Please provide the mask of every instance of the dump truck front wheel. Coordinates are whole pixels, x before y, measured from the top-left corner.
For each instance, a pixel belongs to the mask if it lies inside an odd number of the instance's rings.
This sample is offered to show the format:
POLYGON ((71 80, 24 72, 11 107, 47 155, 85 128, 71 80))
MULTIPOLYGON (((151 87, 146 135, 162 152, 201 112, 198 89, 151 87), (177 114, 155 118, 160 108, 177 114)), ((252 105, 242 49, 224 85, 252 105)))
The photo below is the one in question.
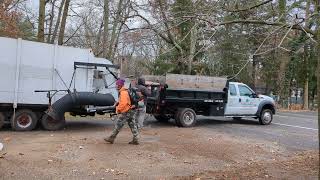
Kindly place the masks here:
POLYGON ((260 117, 259 118, 259 123, 262 125, 268 125, 272 122, 273 118, 273 115, 272 110, 268 109, 264 109, 261 113, 260 117))

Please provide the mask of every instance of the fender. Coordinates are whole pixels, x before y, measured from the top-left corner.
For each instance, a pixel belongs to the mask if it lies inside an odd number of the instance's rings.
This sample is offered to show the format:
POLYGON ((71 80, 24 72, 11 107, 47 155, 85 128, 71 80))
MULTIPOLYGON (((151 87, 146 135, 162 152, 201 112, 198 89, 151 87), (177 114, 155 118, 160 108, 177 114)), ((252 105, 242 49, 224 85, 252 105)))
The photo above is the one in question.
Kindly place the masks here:
POLYGON ((260 117, 260 115, 263 109, 263 107, 268 107, 266 108, 271 109, 272 113, 275 114, 275 108, 272 102, 267 100, 262 101, 259 105, 258 108, 258 109, 255 115, 258 117, 260 117))

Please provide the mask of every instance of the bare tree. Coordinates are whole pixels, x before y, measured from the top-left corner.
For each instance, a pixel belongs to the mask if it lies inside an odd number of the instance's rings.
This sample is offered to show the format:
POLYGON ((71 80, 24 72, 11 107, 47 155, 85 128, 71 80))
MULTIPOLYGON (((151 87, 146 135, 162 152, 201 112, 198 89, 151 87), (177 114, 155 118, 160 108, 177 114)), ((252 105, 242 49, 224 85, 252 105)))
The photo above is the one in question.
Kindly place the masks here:
MULTIPOLYGON (((278 57, 280 61, 280 65, 278 77, 277 83, 278 81, 278 93, 281 95, 283 95, 285 79, 287 65, 288 65, 290 57, 288 52, 280 49, 280 51, 278 55, 278 57)), ((280 22, 285 24, 286 22, 286 0, 279 0, 279 12, 280 22)))
POLYGON ((103 57, 107 57, 107 45, 109 29, 108 30, 109 26, 109 0, 104 0, 104 8, 103 25, 104 29, 103 30, 103 41, 102 45, 103 49, 103 57))
POLYGON ((190 44, 190 48, 188 60, 188 74, 191 74, 192 70, 192 63, 194 59, 196 49, 197 37, 197 27, 196 25, 192 28, 191 32, 191 36, 190 37, 191 40, 190 44))
MULTIPOLYGON (((308 45, 305 45, 304 48, 304 58, 305 64, 304 68, 305 68, 307 74, 306 75, 304 81, 304 92, 304 104, 303 108, 306 110, 309 109, 309 74, 308 69, 309 71, 309 60, 310 56, 308 54, 308 45)), ((308 28, 310 24, 309 20, 310 12, 310 1, 312 0, 307 0, 306 6, 305 21, 305 28, 308 28)))
POLYGON ((45 14, 45 10, 46 0, 39 0, 39 13, 38 28, 38 41, 40 42, 44 42, 44 30, 45 14))
POLYGON ((58 40, 58 44, 61 45, 65 42, 63 42, 64 37, 66 24, 66 20, 68 15, 69 6, 70 2, 70 0, 65 0, 63 13, 61 23, 59 34, 58 40))
POLYGON ((56 0, 51 0, 51 8, 50 17, 49 21, 50 21, 49 25, 48 29, 49 27, 47 39, 47 43, 50 43, 51 41, 50 39, 51 37, 53 25, 55 13, 55 6, 56 0))
POLYGON ((116 11, 116 15, 113 21, 111 37, 109 44, 108 52, 106 56, 107 58, 111 58, 113 53, 113 48, 117 35, 118 34, 116 34, 119 23, 119 19, 121 18, 121 13, 123 9, 123 0, 119 0, 116 11))
POLYGON ((58 15, 54 29, 52 36, 50 40, 50 42, 52 45, 55 41, 56 37, 58 33, 59 25, 60 27, 61 16, 65 0, 61 0, 60 7, 59 5, 58 15))

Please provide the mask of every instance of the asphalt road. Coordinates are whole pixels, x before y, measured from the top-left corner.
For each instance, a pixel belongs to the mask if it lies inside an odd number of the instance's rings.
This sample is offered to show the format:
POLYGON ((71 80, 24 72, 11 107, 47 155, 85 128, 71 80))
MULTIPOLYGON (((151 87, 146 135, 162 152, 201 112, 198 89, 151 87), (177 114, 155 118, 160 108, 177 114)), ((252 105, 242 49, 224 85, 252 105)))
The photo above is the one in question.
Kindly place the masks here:
MULTIPOLYGON (((248 139, 252 139, 258 142, 261 140, 276 143, 284 147, 288 150, 294 151, 317 150, 319 147, 317 117, 317 112, 277 112, 272 123, 269 125, 259 125, 258 120, 249 118, 247 118, 240 120, 234 120, 229 118, 215 117, 207 117, 199 116, 198 121, 195 128, 209 130, 213 133, 216 132, 230 135, 237 138, 242 137, 248 139)), ((85 120, 67 121, 66 129, 79 131, 87 129, 93 129, 101 127, 109 127, 114 125, 111 120, 98 120, 85 118, 85 120)), ((149 116, 145 122, 145 126, 148 128, 175 127, 174 119, 167 123, 161 123, 156 121, 152 116, 149 116)), ((4 128, 3 131, 11 131, 11 128, 4 128)))
POLYGON ((248 118, 241 120, 234 120, 222 118, 214 118, 199 117, 197 125, 199 127, 209 128, 213 131, 221 132, 230 134, 234 136, 247 138, 259 140, 259 139, 269 141, 276 142, 289 150, 297 151, 306 150, 315 150, 319 148, 318 133, 318 128, 317 119, 318 117, 316 112, 277 112, 271 125, 259 125, 258 120, 248 118))
MULTIPOLYGON (((269 125, 260 125, 256 119, 251 118, 247 118, 240 120, 234 120, 229 118, 215 117, 207 117, 199 116, 198 121, 195 128, 209 130, 213 132, 211 133, 217 132, 230 135, 237 138, 242 137, 248 139, 252 139, 257 142, 261 140, 276 143, 290 151, 295 151, 316 150, 319 148, 317 120, 317 112, 277 112, 272 123, 269 125)), ((76 130, 81 130, 81 128, 95 128, 103 126, 113 126, 112 122, 107 120, 88 120, 84 121, 69 121, 67 125, 67 129, 76 130)), ((152 128, 171 127, 175 126, 174 120, 172 120, 168 123, 163 123, 157 122, 151 115, 145 122, 145 126, 148 128, 152 128)))

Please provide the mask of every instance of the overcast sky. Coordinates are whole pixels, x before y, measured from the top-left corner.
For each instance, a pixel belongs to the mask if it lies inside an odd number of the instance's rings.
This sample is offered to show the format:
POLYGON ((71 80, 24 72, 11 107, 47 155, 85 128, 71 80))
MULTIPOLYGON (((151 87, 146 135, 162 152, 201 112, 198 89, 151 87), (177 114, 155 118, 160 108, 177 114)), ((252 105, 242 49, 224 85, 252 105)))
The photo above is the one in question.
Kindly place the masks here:
POLYGON ((29 0, 31 6, 34 10, 38 9, 39 1, 40 0, 29 0))

